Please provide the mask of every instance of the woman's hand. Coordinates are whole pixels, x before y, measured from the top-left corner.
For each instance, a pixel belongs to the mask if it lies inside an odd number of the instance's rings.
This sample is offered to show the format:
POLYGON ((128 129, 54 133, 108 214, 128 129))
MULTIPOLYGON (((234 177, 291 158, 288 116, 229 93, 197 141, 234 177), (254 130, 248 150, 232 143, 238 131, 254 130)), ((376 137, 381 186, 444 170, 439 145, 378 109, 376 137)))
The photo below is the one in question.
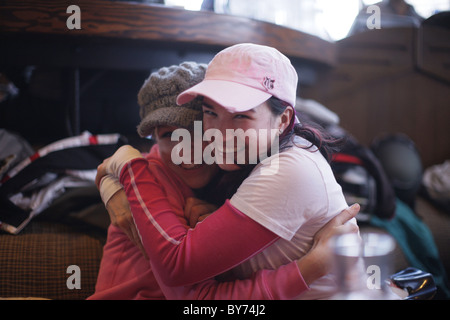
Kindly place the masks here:
POLYGON ((194 228, 197 223, 202 221, 213 212, 219 208, 212 204, 197 198, 193 197, 188 197, 186 201, 184 213, 185 217, 188 222, 190 227, 194 228))
POLYGON ((106 175, 110 175, 118 179, 120 175, 122 168, 126 163, 134 159, 139 158, 143 158, 142 154, 136 149, 129 145, 123 145, 110 157, 105 159, 97 168, 97 174, 95 180, 97 187, 99 187, 101 179, 106 175))
POLYGON ((297 261, 301 273, 306 283, 309 285, 314 281, 330 272, 333 262, 333 257, 329 242, 332 237, 346 233, 356 233, 360 230, 357 225, 352 223, 346 224, 349 221, 356 216, 360 209, 359 204, 356 204, 344 210, 325 225, 315 234, 313 246, 305 256, 297 261))
POLYGON ((130 207, 124 190, 122 189, 115 193, 107 203, 106 208, 111 220, 111 224, 121 229, 129 238, 141 251, 147 260, 148 258, 142 244, 140 237, 133 219, 130 207))
POLYGON ((148 258, 143 247, 139 234, 136 228, 126 194, 118 181, 119 176, 123 166, 129 161, 136 158, 142 158, 141 152, 128 145, 124 145, 119 148, 112 156, 104 160, 97 168, 97 173, 95 179, 95 183, 100 192, 102 198, 111 220, 111 224, 121 229, 138 248, 139 248, 146 258, 148 258), (118 180, 115 183, 114 179, 118 180))

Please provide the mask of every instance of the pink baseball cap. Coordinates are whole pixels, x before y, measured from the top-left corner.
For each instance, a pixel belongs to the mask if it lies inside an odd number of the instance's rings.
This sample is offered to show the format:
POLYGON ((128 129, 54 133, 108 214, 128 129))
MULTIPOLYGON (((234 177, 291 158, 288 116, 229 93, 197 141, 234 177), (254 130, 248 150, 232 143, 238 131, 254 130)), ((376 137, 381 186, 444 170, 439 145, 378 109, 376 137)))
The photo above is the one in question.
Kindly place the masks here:
POLYGON ((298 78, 296 71, 287 57, 274 48, 266 46, 246 43, 231 46, 218 53, 209 64, 203 81, 180 94, 177 98, 177 104, 182 105, 201 95, 209 98, 232 112, 243 112, 251 109, 261 104, 273 96, 287 103, 293 107, 295 106, 298 78))

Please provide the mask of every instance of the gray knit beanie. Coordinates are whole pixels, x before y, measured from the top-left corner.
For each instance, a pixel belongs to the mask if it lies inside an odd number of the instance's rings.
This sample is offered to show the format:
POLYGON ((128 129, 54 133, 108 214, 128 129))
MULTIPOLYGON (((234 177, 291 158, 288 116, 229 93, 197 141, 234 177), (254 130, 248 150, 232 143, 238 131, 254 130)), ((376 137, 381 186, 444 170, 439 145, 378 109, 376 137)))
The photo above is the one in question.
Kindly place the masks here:
POLYGON ((176 103, 176 98, 180 93, 202 81, 207 68, 207 64, 200 64, 193 62, 184 62, 179 65, 175 65, 168 67, 164 67, 157 71, 152 73, 144 83, 138 94, 138 103, 140 107, 140 113, 141 121, 137 128, 138 133, 142 138, 150 135, 155 127, 161 125, 167 125, 181 127, 189 129, 193 128, 193 122, 197 120, 202 120, 202 105, 200 99, 196 99, 179 107, 176 103))

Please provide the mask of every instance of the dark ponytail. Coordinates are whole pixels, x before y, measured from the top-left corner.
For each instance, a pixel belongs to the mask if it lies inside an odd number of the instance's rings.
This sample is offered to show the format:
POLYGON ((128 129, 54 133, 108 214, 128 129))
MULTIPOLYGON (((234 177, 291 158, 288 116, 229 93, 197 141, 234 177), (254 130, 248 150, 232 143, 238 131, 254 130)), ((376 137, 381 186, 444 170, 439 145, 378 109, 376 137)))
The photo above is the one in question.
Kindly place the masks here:
MULTIPOLYGON (((293 140, 294 136, 302 137, 312 144, 305 149, 310 149, 315 145, 329 163, 331 161, 333 153, 337 152, 344 142, 342 139, 338 139, 329 134, 319 125, 307 119, 308 118, 297 113, 297 116, 300 122, 295 124, 288 129, 285 130, 280 137, 279 150, 281 151, 290 147, 294 144, 293 140)), ((282 114, 288 105, 281 100, 275 97, 272 97, 267 101, 273 115, 278 115, 282 114)))

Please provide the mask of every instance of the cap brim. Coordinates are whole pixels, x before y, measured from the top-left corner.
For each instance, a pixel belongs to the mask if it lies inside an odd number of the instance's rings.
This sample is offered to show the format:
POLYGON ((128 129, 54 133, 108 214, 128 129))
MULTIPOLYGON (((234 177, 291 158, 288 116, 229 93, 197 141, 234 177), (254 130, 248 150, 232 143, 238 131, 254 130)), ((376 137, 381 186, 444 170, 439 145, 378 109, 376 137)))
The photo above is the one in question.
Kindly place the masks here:
POLYGON ((271 94, 239 83, 221 80, 205 80, 189 89, 181 93, 177 98, 177 105, 183 105, 198 96, 204 96, 214 101, 231 112, 243 112, 254 108, 266 101, 272 96, 271 94))
POLYGON ((180 127, 190 129, 194 127, 194 121, 202 121, 202 111, 189 108, 180 106, 182 107, 172 107, 162 108, 155 110, 147 115, 140 123, 137 128, 138 134, 142 137, 146 137, 152 134, 153 129, 158 126, 164 126, 162 125, 180 127))

